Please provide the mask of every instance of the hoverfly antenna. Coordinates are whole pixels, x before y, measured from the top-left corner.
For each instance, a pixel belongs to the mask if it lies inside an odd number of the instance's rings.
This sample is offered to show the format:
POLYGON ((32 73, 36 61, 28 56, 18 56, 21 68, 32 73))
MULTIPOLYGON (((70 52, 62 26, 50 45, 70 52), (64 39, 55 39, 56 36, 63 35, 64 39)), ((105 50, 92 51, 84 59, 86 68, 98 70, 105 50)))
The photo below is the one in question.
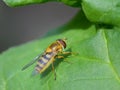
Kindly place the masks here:
POLYGON ((66 41, 67 41, 67 38, 64 37, 63 40, 66 41))

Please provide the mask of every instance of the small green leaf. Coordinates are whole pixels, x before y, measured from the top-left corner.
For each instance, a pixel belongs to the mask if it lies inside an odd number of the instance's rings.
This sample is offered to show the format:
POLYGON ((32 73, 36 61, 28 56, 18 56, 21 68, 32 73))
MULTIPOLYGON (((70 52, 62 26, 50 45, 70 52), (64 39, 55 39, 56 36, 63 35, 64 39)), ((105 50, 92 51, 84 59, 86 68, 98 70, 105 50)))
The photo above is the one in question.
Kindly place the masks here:
MULTIPOLYGON (((43 3, 49 1, 47 0, 3 0, 7 5, 12 7, 25 5, 32 4, 43 3)), ((53 0, 48 0, 51 1, 53 0)))
POLYGON ((96 28, 96 26, 95 25, 90 23, 85 17, 83 13, 84 12, 80 12, 71 22, 60 28, 51 32, 49 32, 46 36, 39 40, 36 40, 26 44, 16 47, 12 48, 7 51, 6 51, 0 55, 0 90, 120 90, 120 29, 116 27, 110 29, 104 28, 96 28), (56 60, 55 65, 56 72, 57 76, 57 80, 54 80, 54 75, 51 69, 51 66, 42 74, 37 75, 31 78, 31 74, 34 69, 35 64, 24 71, 21 71, 22 67, 32 60, 35 57, 39 54, 43 52, 52 42, 59 38, 64 38, 65 36, 68 40, 67 42, 67 46, 66 50, 67 50, 71 49, 73 53, 74 52, 79 53, 75 55, 70 55, 63 60, 68 60, 68 61, 73 63, 71 64, 63 61, 62 59, 56 60))
POLYGON ((12 7, 17 6, 25 5, 32 4, 36 4, 41 3, 54 1, 58 2, 62 2, 66 4, 71 6, 80 7, 81 0, 3 0, 7 5, 12 7))
MULTIPOLYGON (((81 1, 83 0, 60 0, 58 1, 62 2, 67 5, 75 7, 80 7, 81 5, 81 1)), ((57 1, 59 0, 55 0, 57 1)))

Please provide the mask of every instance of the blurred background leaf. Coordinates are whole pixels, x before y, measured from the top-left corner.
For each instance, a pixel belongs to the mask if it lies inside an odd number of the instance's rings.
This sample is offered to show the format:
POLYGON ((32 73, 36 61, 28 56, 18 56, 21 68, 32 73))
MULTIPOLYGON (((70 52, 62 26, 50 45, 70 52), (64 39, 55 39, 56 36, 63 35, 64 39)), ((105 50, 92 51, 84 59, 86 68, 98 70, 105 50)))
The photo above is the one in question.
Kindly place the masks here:
POLYGON ((120 0, 91 0, 93 1, 89 0, 83 0, 82 5, 82 7, 86 16, 91 22, 102 23, 113 25, 120 26, 120 0))
POLYGON ((54 1, 58 2, 62 2, 68 5, 77 7, 78 6, 79 8, 81 1, 82 0, 3 0, 6 4, 12 7, 17 6, 26 5, 31 4, 35 4, 49 2, 54 2, 52 1, 56 2, 54 1))

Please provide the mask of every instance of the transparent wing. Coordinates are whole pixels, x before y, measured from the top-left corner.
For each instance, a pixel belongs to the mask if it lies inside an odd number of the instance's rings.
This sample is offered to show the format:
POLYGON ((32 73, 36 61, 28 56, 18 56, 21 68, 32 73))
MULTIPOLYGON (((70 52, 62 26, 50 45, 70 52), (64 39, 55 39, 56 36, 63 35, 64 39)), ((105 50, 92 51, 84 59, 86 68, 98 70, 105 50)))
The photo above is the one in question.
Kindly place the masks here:
POLYGON ((41 55, 41 54, 36 57, 30 62, 21 69, 24 70, 33 64, 37 61, 38 61, 41 55))

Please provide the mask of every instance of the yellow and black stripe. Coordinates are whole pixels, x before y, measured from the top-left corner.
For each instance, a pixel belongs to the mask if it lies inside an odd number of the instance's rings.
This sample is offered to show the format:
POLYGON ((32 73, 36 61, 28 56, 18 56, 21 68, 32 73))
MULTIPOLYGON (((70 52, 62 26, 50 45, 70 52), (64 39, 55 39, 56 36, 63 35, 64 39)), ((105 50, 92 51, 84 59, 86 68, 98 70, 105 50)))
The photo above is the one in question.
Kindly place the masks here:
POLYGON ((54 55, 53 52, 48 52, 50 53, 43 54, 40 59, 39 59, 35 68, 36 72, 39 73, 45 66, 51 59, 53 56, 54 55))

